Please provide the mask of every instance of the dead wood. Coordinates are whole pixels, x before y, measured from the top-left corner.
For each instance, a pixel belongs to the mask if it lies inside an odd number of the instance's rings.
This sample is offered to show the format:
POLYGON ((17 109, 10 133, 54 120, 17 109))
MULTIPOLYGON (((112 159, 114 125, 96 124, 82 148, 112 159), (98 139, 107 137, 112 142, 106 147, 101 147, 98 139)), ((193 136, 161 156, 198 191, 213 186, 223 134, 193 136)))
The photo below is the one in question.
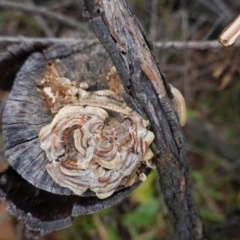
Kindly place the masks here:
POLYGON ((128 95, 125 95, 125 100, 141 114, 149 119, 151 123, 151 129, 155 135, 155 143, 153 149, 156 155, 156 164, 158 169, 161 189, 167 206, 174 231, 175 239, 203 239, 201 222, 195 210, 194 201, 191 196, 188 178, 188 168, 186 165, 186 160, 183 134, 171 101, 171 95, 168 84, 160 70, 152 52, 152 47, 138 21, 124 0, 120 1, 109 1, 101 0, 97 1, 89 0, 84 0, 83 3, 85 18, 90 24, 99 39, 108 52, 114 63, 121 78, 128 95))

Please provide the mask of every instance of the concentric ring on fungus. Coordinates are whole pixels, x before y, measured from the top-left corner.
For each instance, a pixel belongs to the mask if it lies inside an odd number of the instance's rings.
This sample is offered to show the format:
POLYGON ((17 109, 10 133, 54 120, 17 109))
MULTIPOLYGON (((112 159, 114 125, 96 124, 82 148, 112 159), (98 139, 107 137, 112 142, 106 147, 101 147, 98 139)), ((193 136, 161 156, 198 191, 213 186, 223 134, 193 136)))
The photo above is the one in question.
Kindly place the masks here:
POLYGON ((86 91, 86 84, 78 84, 67 79, 56 76, 44 76, 38 87, 43 93, 55 116, 50 124, 42 128, 39 134, 39 138, 41 143, 41 147, 46 153, 49 163, 46 167, 48 172, 57 184, 72 190, 74 194, 81 195, 89 189, 95 193, 97 197, 102 199, 111 196, 119 186, 130 186, 138 179, 143 180, 147 179, 144 173, 147 167, 153 167, 151 160, 153 156, 150 146, 154 138, 153 133, 147 129, 149 123, 141 117, 138 113, 127 107, 122 98, 115 93, 109 90, 102 90, 90 92, 86 91), (79 87, 83 85, 85 89, 79 87))

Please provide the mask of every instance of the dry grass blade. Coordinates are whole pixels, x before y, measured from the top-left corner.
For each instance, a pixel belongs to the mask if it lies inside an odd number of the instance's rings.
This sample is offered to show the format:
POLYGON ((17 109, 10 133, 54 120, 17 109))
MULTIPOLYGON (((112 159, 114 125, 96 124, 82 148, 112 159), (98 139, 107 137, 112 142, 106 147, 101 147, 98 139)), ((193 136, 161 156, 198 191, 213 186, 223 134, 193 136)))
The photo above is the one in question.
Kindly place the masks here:
POLYGON ((233 55, 233 49, 228 49, 226 52, 225 58, 221 61, 219 61, 218 65, 217 65, 212 73, 212 77, 216 79, 220 77, 227 68, 229 65, 231 61, 231 59, 233 55))
POLYGON ((34 14, 38 14, 44 17, 57 21, 62 24, 66 25, 73 28, 76 28, 82 31, 85 31, 85 29, 82 25, 81 23, 70 17, 68 17, 62 14, 50 11, 47 9, 43 7, 36 7, 29 5, 19 4, 14 2, 6 1, 0 1, 0 8, 1 10, 6 9, 16 10, 24 12, 26 12, 34 14))
MULTIPOLYGON (((34 15, 34 17, 44 32, 47 37, 54 37, 54 33, 50 27, 49 28, 48 24, 44 18, 40 15, 34 15)), ((26 0, 26 3, 33 7, 36 7, 34 1, 32 0, 26 0)))
POLYGON ((218 88, 219 91, 223 90, 226 86, 228 86, 231 81, 233 78, 234 74, 238 67, 237 62, 238 54, 236 54, 234 60, 233 58, 232 63, 229 70, 222 78, 220 86, 218 88))

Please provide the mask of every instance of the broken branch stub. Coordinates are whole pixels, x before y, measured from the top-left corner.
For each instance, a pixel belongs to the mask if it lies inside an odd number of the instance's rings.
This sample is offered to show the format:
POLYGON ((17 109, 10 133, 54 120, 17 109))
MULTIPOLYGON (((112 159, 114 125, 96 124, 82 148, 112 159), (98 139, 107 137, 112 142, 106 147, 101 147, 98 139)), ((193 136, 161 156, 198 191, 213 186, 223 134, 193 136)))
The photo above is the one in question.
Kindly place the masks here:
POLYGON ((235 18, 235 20, 226 27, 223 31, 219 37, 219 41, 223 46, 227 47, 231 46, 239 39, 240 35, 240 14, 239 16, 235 18))
MULTIPOLYGON (((151 137, 148 144, 141 141, 151 133, 146 128, 148 123, 129 108, 124 106, 124 101, 109 90, 102 90, 109 88, 109 84, 114 88, 114 80, 108 75, 111 70, 112 64, 98 44, 93 45, 85 43, 68 45, 60 45, 32 55, 27 60, 16 78, 3 114, 3 133, 6 155, 11 165, 22 177, 35 186, 41 189, 57 194, 61 194, 68 195, 72 194, 72 189, 66 188, 66 184, 62 187, 51 178, 47 171, 46 165, 50 163, 45 152, 40 146, 39 131, 58 117, 58 111, 62 108, 61 114, 65 105, 75 105, 76 110, 81 116, 79 117, 77 113, 72 114, 80 121, 81 117, 88 124, 89 128, 84 130, 89 134, 93 134, 97 142, 97 132, 102 137, 101 130, 105 131, 105 138, 108 131, 113 131, 114 127, 119 129, 125 133, 121 135, 117 132, 114 133, 123 139, 118 144, 118 148, 125 149, 125 145, 132 139, 132 141, 139 141, 139 147, 136 147, 137 160, 135 165, 132 170, 136 171, 137 166, 147 153, 152 157, 148 148, 153 138, 151 137), (132 136, 124 137, 131 127, 132 122, 135 124, 137 118, 140 124, 136 126, 137 131, 143 136, 138 140, 134 131, 132 136), (118 121, 123 122, 127 127, 126 129, 116 126, 112 127, 117 121, 111 120, 115 118, 107 117, 108 114, 112 116, 117 115, 118 121), (48 86, 50 79, 58 74, 52 87, 48 86), (81 101, 74 99, 75 95, 79 97, 82 94, 81 101), (53 93, 60 97, 52 100, 53 93), (84 90, 84 85, 89 87, 89 92, 84 90), (109 126, 104 128, 104 121, 108 122, 109 126), (90 125, 96 119, 97 125, 90 125), (58 86, 56 81, 62 82, 58 86), (99 117, 93 118, 94 114, 99 117), (104 106, 105 110, 99 108, 104 106), (55 118, 53 114, 57 114, 55 118), (47 105, 50 103, 54 105, 47 105)), ((85 148, 83 153, 78 151, 81 147, 76 139, 84 139, 73 124, 72 132, 64 131, 64 134, 57 136, 65 138, 66 144, 70 141, 69 146, 64 149, 70 153, 71 158, 65 159, 65 172, 69 173, 69 167, 73 167, 68 161, 76 160, 74 154, 70 151, 72 146, 78 152, 79 156, 83 154, 85 158, 89 157, 89 153, 92 149, 85 148)), ((109 173, 111 168, 117 167, 108 158, 102 159, 98 157, 108 149, 101 149, 101 144, 99 144, 98 155, 93 162, 101 162, 103 168, 109 173)), ((115 191, 123 189, 127 181, 131 182, 130 186, 139 180, 137 176, 146 170, 146 165, 134 178, 131 174, 131 181, 119 179, 116 174, 115 179, 125 184, 118 184, 111 188, 111 194, 115 191)), ((96 195, 87 188, 83 192, 82 196, 96 195)), ((112 156, 115 161, 119 153, 114 146, 112 156)), ((43 143, 45 150, 49 147, 48 143, 43 143)), ((59 161, 60 155, 54 160, 59 161)), ((56 127, 58 123, 52 124, 56 127)), ((118 174, 122 175, 121 170, 118 174)), ((88 136, 85 136, 88 142, 88 136)), ((57 140, 62 141, 62 138, 57 140)))
POLYGON ((193 198, 191 197, 190 188, 188 181, 188 169, 186 165, 186 160, 184 142, 184 138, 171 98, 170 87, 162 74, 152 53, 152 48, 140 24, 130 9, 125 0, 114 0, 110 1, 104 0, 83 0, 84 14, 85 18, 90 24, 99 39, 108 52, 120 76, 127 93, 126 101, 133 106, 137 106, 142 114, 147 116, 151 124, 151 130, 155 134, 154 145, 154 152, 157 157, 155 162, 160 176, 160 183, 164 198, 169 211, 169 215, 173 226, 176 239, 202 239, 202 228, 200 219, 196 213, 193 198))

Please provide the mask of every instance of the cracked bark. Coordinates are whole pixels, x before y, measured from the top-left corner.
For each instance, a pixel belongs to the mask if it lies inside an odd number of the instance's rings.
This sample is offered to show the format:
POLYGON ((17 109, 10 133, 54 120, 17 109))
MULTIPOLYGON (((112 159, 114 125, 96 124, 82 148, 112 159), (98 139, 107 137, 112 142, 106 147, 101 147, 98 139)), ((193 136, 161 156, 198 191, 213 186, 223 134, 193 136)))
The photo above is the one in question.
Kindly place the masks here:
POLYGON ((160 70, 153 53, 151 44, 148 40, 143 29, 137 19, 131 11, 125 0, 82 0, 84 18, 89 22, 95 33, 109 54, 121 78, 127 93, 124 97, 128 104, 142 115, 150 120, 151 128, 155 135, 155 140, 152 147, 156 157, 155 161, 158 169, 160 186, 167 206, 170 218, 174 231, 175 239, 183 240, 190 239, 203 239, 202 225, 199 217, 196 212, 194 200, 191 195, 188 177, 188 168, 186 165, 186 161, 184 137, 171 100, 172 96, 168 84, 160 70))

